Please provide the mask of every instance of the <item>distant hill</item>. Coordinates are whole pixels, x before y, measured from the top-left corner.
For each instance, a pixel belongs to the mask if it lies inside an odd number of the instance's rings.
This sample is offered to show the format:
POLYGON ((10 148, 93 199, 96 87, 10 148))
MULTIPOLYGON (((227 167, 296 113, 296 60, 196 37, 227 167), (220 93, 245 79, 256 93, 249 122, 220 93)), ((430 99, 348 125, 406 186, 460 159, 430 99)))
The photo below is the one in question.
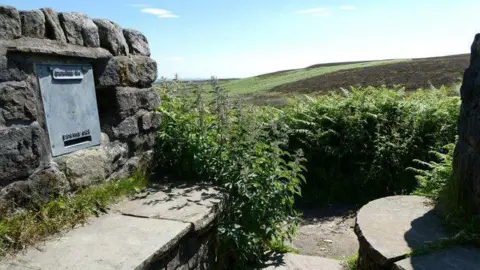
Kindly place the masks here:
POLYGON ((319 64, 300 69, 284 70, 247 78, 227 81, 222 85, 233 94, 256 94, 269 92, 292 93, 311 93, 322 92, 355 86, 403 85, 408 90, 415 90, 419 88, 427 88, 431 85, 438 87, 442 85, 453 85, 459 82, 463 72, 469 63, 469 54, 416 59, 406 59, 371 61, 334 63, 319 64))

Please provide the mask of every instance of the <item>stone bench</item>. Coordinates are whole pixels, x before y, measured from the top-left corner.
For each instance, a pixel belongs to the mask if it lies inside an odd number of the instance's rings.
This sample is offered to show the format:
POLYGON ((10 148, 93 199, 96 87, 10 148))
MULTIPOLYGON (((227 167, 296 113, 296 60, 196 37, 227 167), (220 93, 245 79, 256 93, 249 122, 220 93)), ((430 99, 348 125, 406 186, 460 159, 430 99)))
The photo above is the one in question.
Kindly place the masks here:
POLYGON ((480 269, 480 250, 470 247, 456 247, 431 253, 426 255, 415 257, 407 257, 411 251, 425 246, 448 236, 440 218, 436 214, 432 201, 424 197, 418 196, 392 196, 372 201, 360 209, 357 216, 355 230, 360 243, 358 269, 465 269, 480 269))
POLYGON ((220 210, 222 199, 217 189, 207 185, 188 186, 184 185, 169 185, 154 193, 139 196, 135 199, 126 201, 112 207, 110 213, 92 220, 87 224, 55 237, 28 249, 0 263, 0 269, 135 269, 211 269, 215 259, 214 239, 215 235, 215 219, 220 210))

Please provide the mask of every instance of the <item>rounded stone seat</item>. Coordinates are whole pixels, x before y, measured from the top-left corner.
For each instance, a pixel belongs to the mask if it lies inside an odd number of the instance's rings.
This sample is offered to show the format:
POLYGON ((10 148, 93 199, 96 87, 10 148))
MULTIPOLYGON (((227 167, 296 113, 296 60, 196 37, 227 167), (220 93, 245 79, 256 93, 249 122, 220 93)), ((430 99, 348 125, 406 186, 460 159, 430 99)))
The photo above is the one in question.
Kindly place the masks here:
MULTIPOLYGON (((440 218, 435 214, 433 202, 425 197, 417 196, 393 196, 375 200, 362 207, 358 213, 355 228, 356 233, 360 243, 359 254, 358 269, 393 269, 395 263, 406 258, 408 253, 413 249, 419 248, 436 241, 443 237, 448 236, 440 218)), ((394 269, 403 269, 398 267, 394 269)))

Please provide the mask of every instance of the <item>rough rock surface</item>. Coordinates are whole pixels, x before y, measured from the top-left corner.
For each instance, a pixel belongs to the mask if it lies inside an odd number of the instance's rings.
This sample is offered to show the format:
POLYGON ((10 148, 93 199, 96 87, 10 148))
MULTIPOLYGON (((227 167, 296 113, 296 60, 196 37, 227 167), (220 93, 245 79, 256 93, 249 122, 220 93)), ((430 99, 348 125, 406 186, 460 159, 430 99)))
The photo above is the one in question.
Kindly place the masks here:
POLYGON ((64 173, 59 170, 56 166, 52 165, 51 167, 38 171, 31 175, 28 182, 32 191, 32 196, 34 200, 39 201, 46 202, 55 197, 64 194, 70 190, 70 186, 68 182, 64 173))
POLYGON ((193 187, 182 184, 165 184, 159 191, 144 198, 140 198, 135 200, 129 201, 118 206, 118 210, 123 214, 146 218, 165 219, 191 223, 193 224, 194 230, 199 231, 204 229, 206 225, 210 224, 220 211, 222 206, 221 204, 223 197, 217 188, 207 184, 200 184, 193 187))
POLYGON ((61 43, 66 43, 67 41, 63 30, 59 20, 58 15, 53 9, 49 8, 43 8, 41 9, 45 16, 46 37, 57 41, 61 43))
MULTIPOLYGON (((157 94, 153 88, 148 88, 140 89, 128 87, 117 87, 116 90, 116 102, 117 112, 118 116, 122 119, 135 114, 141 109, 151 111, 155 110, 160 104, 159 98, 157 94)), ((150 119, 150 126, 152 123, 153 119, 150 119)))
POLYGON ((358 213, 355 228, 355 232, 359 240, 360 245, 359 254, 359 269, 376 269, 389 268, 400 258, 404 257, 409 250, 422 247, 427 243, 436 241, 440 239, 448 236, 440 218, 436 216, 433 208, 433 204, 430 200, 420 196, 392 196, 373 201, 362 207, 358 213))
POLYGON ((0 39, 13 39, 17 38, 21 36, 21 23, 20 16, 18 10, 13 7, 9 6, 0 6, 0 39))
POLYGON ((480 34, 477 34, 471 48, 471 66, 464 71, 463 82, 460 90, 462 102, 459 123, 459 138, 454 153, 453 170, 454 168, 454 177, 462 192, 459 197, 464 198, 462 203, 466 205, 467 210, 480 215, 480 154, 480 108, 477 106, 480 101, 480 34))
POLYGON ((91 48, 75 45, 59 43, 53 40, 43 39, 42 40, 33 38, 24 37, 14 40, 0 40, 0 47, 9 47, 9 51, 17 53, 36 54, 46 54, 52 56, 60 56, 75 57, 93 59, 102 59, 109 58, 112 56, 110 52, 103 48, 91 48))
POLYGON ((31 10, 29 11, 20 11, 20 14, 22 26, 22 35, 28 37, 40 38, 44 38, 46 33, 45 22, 45 17, 43 12, 39 10, 31 10))
POLYGON ((137 55, 141 55, 150 56, 150 50, 148 42, 145 36, 139 31, 132 29, 123 29, 123 33, 126 40, 129 46, 129 50, 131 54, 137 55))
POLYGON ((92 19, 88 18, 88 16, 84 14, 81 14, 81 15, 83 19, 82 31, 82 35, 84 43, 85 46, 90 47, 99 47, 100 45, 100 40, 99 35, 98 28, 92 19))
POLYGON ((132 136, 136 135, 139 133, 138 122, 136 118, 134 117, 129 117, 124 120, 117 126, 113 128, 113 138, 118 139, 125 139, 132 136))
POLYGON ((127 86, 150 87, 157 78, 157 63, 152 59, 145 56, 136 55, 131 57, 121 56, 114 57, 98 66, 96 70, 97 86, 102 87, 127 86))
POLYGON ((61 156, 55 159, 61 171, 64 172, 72 188, 77 189, 86 187, 95 183, 99 183, 105 180, 109 174, 111 169, 109 162, 109 158, 105 150, 99 147, 98 147, 81 150, 69 155, 61 156))
POLYGON ((24 82, 7 82, 3 83, 0 83, 0 112, 6 124, 10 124, 18 122, 31 122, 35 121, 37 112, 36 107, 36 103, 35 97, 32 90, 28 88, 27 84, 24 82))
POLYGON ((473 270, 480 269, 480 251, 479 249, 464 247, 454 247, 451 248, 421 256, 407 258, 400 261, 396 262, 392 268, 392 270, 405 270, 428 269, 468 270, 473 270))
POLYGON ((341 262, 336 260, 319 257, 309 256, 288 253, 286 254, 279 254, 279 258, 273 259, 267 262, 265 267, 262 269, 269 270, 327 270, 340 270, 344 269, 341 262))
POLYGON ((4 186, 17 179, 26 178, 39 166, 39 149, 40 145, 39 136, 39 125, 35 123, 28 126, 13 127, 0 130, 0 157, 0 185, 4 186))
POLYGON ((58 14, 60 22, 64 31, 67 40, 69 44, 84 46, 83 34, 83 30, 84 18, 81 14, 77 13, 69 13, 63 12, 58 14))
POLYGON ((147 131, 152 129, 156 129, 160 127, 161 123, 161 113, 159 112, 147 112, 141 116, 140 126, 142 131, 147 131))
POLYGON ((121 27, 115 23, 108 20, 102 19, 93 19, 94 23, 97 25, 99 33, 101 46, 108 49, 112 54, 117 56, 120 55, 128 55, 129 51, 128 46, 122 31, 121 27))

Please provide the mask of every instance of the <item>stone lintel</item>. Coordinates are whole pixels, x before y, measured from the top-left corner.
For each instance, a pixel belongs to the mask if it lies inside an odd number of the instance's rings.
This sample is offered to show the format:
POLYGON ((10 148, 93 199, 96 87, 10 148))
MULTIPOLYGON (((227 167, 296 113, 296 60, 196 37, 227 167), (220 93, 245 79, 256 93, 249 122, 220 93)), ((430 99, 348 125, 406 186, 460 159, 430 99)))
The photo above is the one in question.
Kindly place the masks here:
POLYGON ((108 50, 99 47, 95 48, 69 44, 63 44, 53 40, 23 37, 15 40, 0 40, 0 47, 6 47, 8 52, 32 54, 42 54, 52 56, 61 56, 82 58, 95 59, 102 59, 111 58, 112 54, 108 50))

